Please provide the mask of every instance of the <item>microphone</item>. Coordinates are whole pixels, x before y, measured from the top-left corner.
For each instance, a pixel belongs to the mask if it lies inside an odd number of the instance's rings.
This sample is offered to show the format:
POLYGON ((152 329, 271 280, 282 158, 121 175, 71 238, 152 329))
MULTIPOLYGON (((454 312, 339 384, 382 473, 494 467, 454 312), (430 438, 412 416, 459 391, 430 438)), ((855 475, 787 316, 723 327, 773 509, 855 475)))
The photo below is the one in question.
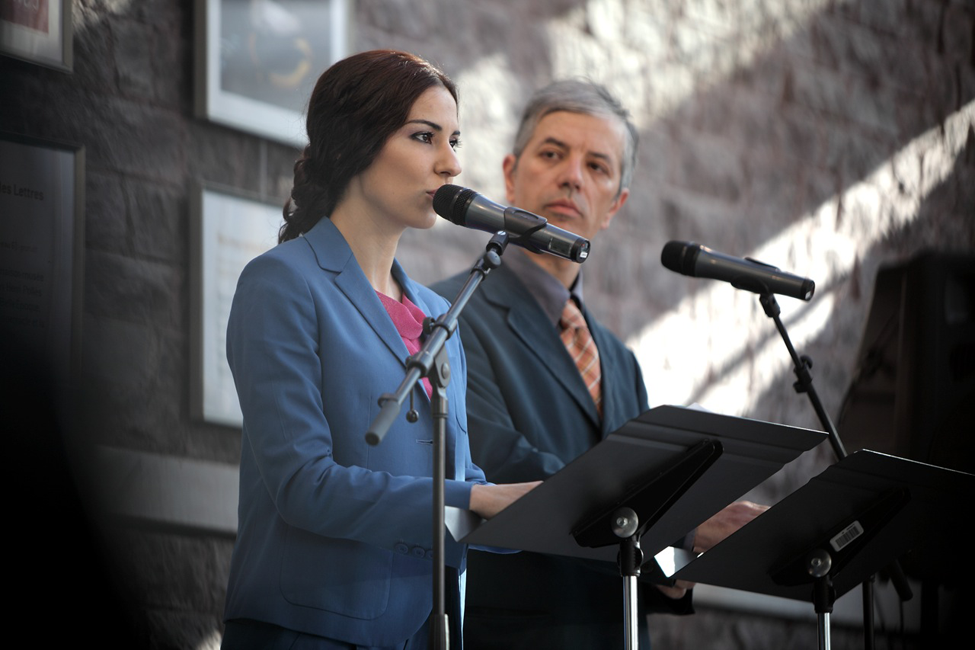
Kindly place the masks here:
POLYGON ((505 207, 491 201, 470 189, 454 185, 444 185, 438 189, 433 198, 433 208, 437 214, 457 225, 490 232, 507 231, 511 236, 510 242, 533 252, 544 252, 579 263, 587 259, 590 249, 589 241, 570 232, 548 224, 545 218, 515 207, 505 207))
POLYGON ((736 288, 750 291, 761 294, 770 293, 783 295, 807 301, 811 299, 815 289, 815 283, 810 279, 797 276, 784 272, 773 266, 748 258, 737 258, 714 251, 705 246, 692 242, 670 241, 664 247, 661 254, 661 262, 669 270, 689 276, 727 281, 736 288))

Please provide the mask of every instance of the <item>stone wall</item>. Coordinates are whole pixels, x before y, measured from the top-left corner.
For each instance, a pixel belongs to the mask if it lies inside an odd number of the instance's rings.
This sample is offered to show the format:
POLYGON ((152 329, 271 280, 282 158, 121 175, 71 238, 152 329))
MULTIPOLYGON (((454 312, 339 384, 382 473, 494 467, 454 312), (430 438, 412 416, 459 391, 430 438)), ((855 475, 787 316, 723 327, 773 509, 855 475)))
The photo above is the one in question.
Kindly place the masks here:
MULTIPOLYGON (((589 308, 638 351, 654 404, 699 402, 713 410, 819 429, 809 404, 793 393, 784 350, 754 296, 720 283, 692 280, 662 270, 658 252, 668 240, 696 240, 728 254, 756 257, 817 280, 817 296, 809 305, 783 298, 783 314, 800 351, 814 357, 816 385, 834 419, 850 378, 878 267, 928 249, 975 252, 975 7, 965 0, 670 0, 537 0, 515 3, 498 0, 362 0, 355 3, 354 51, 383 47, 411 50, 441 65, 461 85, 462 173, 456 182, 503 200, 500 166, 522 106, 533 89, 555 78, 582 75, 605 84, 623 99, 640 131, 641 147, 631 198, 610 229, 596 238, 585 272, 589 308)), ((72 429, 83 443, 232 465, 239 459, 239 435, 234 429, 196 421, 190 414, 189 212, 195 182, 217 183, 283 201, 290 187, 294 148, 193 117, 193 2, 173 0, 79 0, 73 3, 75 69, 71 75, 0 57, 0 129, 81 144, 86 157, 83 358, 79 387, 83 408, 72 429)), ((217 643, 232 538, 227 535, 117 517, 109 522, 110 548, 125 600, 134 606, 134 634, 149 647, 205 648, 217 643)), ((788 647, 814 644, 813 625, 706 609, 692 619, 654 618, 657 647, 788 647)), ((415 278, 430 282, 470 266, 485 238, 443 222, 429 232, 407 233, 399 257, 415 278)), ((823 449, 753 496, 772 502, 821 469, 828 455, 823 449)), ((856 633, 839 630, 835 647, 857 647, 856 633)))

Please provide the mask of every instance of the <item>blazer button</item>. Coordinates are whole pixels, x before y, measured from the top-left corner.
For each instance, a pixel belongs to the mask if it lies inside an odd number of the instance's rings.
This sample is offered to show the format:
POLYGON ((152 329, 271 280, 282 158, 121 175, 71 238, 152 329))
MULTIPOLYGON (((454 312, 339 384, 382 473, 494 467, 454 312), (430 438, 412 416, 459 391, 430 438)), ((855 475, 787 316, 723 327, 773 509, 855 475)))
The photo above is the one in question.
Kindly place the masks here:
POLYGON ((409 548, 406 544, 402 543, 397 543, 394 547, 394 551, 404 554, 409 554, 409 548))
POLYGON ((423 547, 416 546, 412 548, 412 556, 420 558, 426 558, 426 551, 423 547))
POLYGON ((431 549, 426 552, 426 559, 431 560, 433 560, 433 550, 431 549))

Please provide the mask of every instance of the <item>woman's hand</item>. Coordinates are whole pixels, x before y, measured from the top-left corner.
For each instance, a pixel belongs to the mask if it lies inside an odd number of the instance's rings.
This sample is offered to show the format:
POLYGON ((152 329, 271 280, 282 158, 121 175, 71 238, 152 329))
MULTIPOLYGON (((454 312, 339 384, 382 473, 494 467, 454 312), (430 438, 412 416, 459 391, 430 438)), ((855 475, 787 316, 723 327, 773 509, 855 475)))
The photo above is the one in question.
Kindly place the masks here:
POLYGON ((541 481, 495 485, 474 485, 471 490, 470 505, 470 510, 484 518, 489 519, 539 485, 541 481))

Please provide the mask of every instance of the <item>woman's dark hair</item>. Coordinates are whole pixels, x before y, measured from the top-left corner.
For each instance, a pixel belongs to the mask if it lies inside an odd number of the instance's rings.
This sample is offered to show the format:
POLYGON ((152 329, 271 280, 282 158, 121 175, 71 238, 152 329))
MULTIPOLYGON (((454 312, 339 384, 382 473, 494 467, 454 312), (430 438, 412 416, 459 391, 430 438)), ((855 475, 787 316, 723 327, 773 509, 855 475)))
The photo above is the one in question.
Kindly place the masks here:
POLYGON ((294 183, 290 198, 284 205, 284 224, 279 232, 279 242, 290 240, 311 229, 323 217, 330 216, 352 179, 370 166, 391 135, 406 123, 413 104, 424 91, 439 84, 457 100, 456 86, 444 73, 423 59, 410 53, 388 50, 375 50, 354 55, 334 64, 320 76, 312 93, 307 110, 307 131, 309 142, 294 167, 294 183))

